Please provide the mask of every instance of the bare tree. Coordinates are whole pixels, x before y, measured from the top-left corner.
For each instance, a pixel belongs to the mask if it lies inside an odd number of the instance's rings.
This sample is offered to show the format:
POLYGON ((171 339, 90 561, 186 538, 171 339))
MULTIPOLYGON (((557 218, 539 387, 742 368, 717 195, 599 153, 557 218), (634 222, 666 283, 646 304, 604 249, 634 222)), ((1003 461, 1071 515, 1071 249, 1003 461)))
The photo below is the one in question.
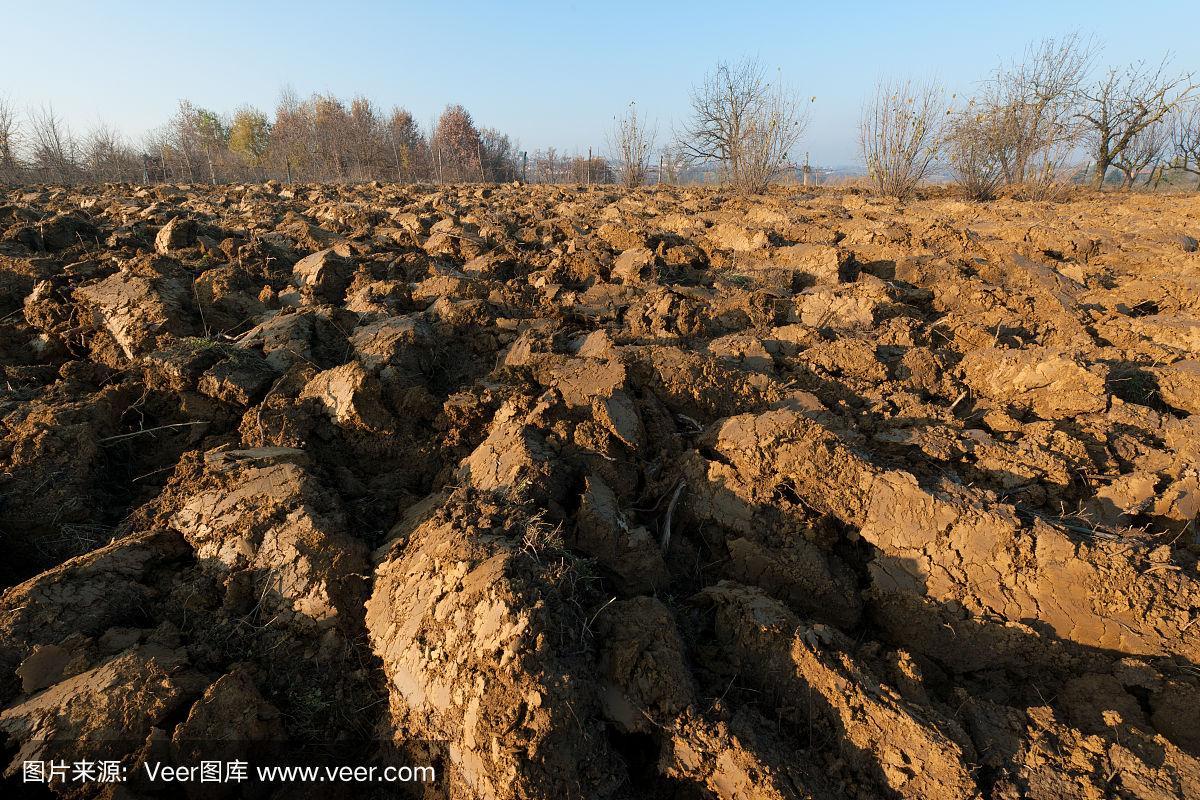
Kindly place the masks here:
POLYGON ((131 181, 139 178, 141 174, 141 166, 140 157, 125 144, 119 132, 104 122, 100 122, 84 138, 81 148, 81 166, 90 181, 105 182, 131 181))
POLYGON ((481 143, 469 115, 460 106, 447 110, 438 143, 440 163, 431 157, 430 144, 409 112, 397 106, 386 114, 367 98, 360 95, 347 102, 327 93, 300 100, 292 89, 283 90, 272 123, 256 114, 235 117, 228 144, 243 160, 273 168, 301 180, 387 180, 410 181, 429 179, 434 168, 447 167, 437 172, 458 180, 477 179, 480 173, 481 143), (260 140, 265 138, 265 149, 257 147, 260 140), (256 146, 247 149, 248 141, 256 146))
POLYGON ((693 92, 691 98, 692 118, 679 137, 680 147, 696 162, 719 162, 724 178, 739 191, 751 193, 762 191, 788 164, 791 152, 803 134, 807 124, 807 115, 796 96, 778 82, 773 86, 767 79, 765 71, 758 61, 747 60, 734 64, 721 62, 693 92))
POLYGON ((975 103, 979 112, 985 114, 991 131, 989 138, 1002 168, 1006 182, 1013 185, 1039 181, 1056 171, 1077 142, 1079 130, 1075 115, 1076 94, 1092 62, 1096 48, 1091 40, 1073 33, 1061 39, 1048 38, 1029 46, 1020 61, 999 67, 975 103))
POLYGON ((478 130, 470 113, 460 105, 448 105, 439 118, 431 136, 431 144, 438 167, 438 179, 444 181, 466 181, 481 180, 483 176, 482 141, 478 130))
POLYGON ((688 165, 689 158, 677 145, 663 148, 660 154, 660 162, 663 173, 659 180, 668 184, 677 185, 681 182, 688 165))
POLYGON ((937 157, 945 110, 944 93, 940 85, 933 81, 919 82, 890 82, 881 80, 877 85, 874 96, 865 104, 860 124, 859 142, 870 180, 879 192, 903 200, 910 196, 927 174, 937 157))
POLYGON ((1170 132, 1168 122, 1163 119, 1140 130, 1114 158, 1113 164, 1124 176, 1122 190, 1128 190, 1133 187, 1137 177, 1146 167, 1157 163, 1167 146, 1170 132))
POLYGON ((620 118, 614 118, 614 124, 608 136, 609 151, 617 169, 617 178, 620 183, 628 187, 637 187, 645 182, 649 172, 649 159, 657 137, 657 128, 649 126, 645 120, 639 117, 636 102, 630 102, 626 115, 620 118))
POLYGON ((348 150, 349 134, 349 115, 345 104, 332 94, 313 96, 308 103, 308 116, 311 121, 310 129, 314 147, 315 165, 323 180, 344 181, 349 178, 350 159, 348 150))
POLYGON ((0 182, 14 182, 20 177, 21 169, 17 154, 20 147, 21 132, 15 109, 7 97, 0 96, 0 182))
POLYGON ((266 161, 273 163, 282 174, 290 179, 294 173, 303 177, 311 177, 312 166, 316 159, 316 146, 311 107, 300 100, 296 92, 286 85, 281 91, 270 133, 270 139, 266 161))
POLYGON ((1111 69, 1093 86, 1080 92, 1081 104, 1079 115, 1087 127, 1095 165, 1092 181, 1095 188, 1101 187, 1109 169, 1143 131, 1166 117, 1179 104, 1188 98, 1196 87, 1188 74, 1168 75, 1168 60, 1164 59, 1156 68, 1150 68, 1142 62, 1130 65, 1122 70, 1111 69))
POLYGON ((213 184, 217 183, 217 175, 216 168, 234 161, 229 150, 229 133, 230 127, 228 121, 216 112, 201 108, 195 110, 196 119, 195 121, 198 143, 206 163, 204 175, 213 184))
POLYGON ((507 135, 493 128, 484 127, 479 130, 483 178, 488 181, 499 182, 514 179, 517 173, 516 158, 518 145, 507 135))
POLYGON ((427 180, 431 177, 429 145, 419 126, 411 114, 403 108, 394 107, 387 124, 389 144, 391 148, 397 181, 412 181, 427 180))
POLYGON ((533 170, 535 182, 548 184, 562 182, 564 175, 564 169, 562 161, 555 147, 549 147, 544 150, 538 150, 534 152, 532 161, 534 166, 533 170))
POLYGON ((29 116, 31 137, 32 163, 41 178, 68 184, 76 178, 78 165, 78 145, 67 125, 55 112, 52 105, 47 104, 39 109, 31 110, 29 116))
POLYGON ((612 183, 616 180, 616 176, 608 159, 594 154, 590 160, 583 156, 577 156, 571 159, 569 164, 570 182, 580 184, 586 183, 597 184, 607 184, 612 183))
POLYGON ((965 194, 972 199, 984 201, 994 199, 998 189, 1005 180, 1006 166, 1001 154, 1004 149, 1002 144, 1006 139, 1005 123, 1002 116, 993 109, 979 109, 972 103, 950 119, 944 139, 944 150, 947 163, 965 194))
POLYGON ((1173 164, 1176 168, 1197 175, 1196 189, 1200 190, 1200 98, 1196 98, 1187 104, 1178 106, 1172 116, 1170 124, 1171 142, 1173 150, 1173 164))
POLYGON ((181 100, 176 115, 169 124, 172 137, 170 143, 174 152, 181 161, 182 167, 178 172, 181 176, 186 170, 187 181, 196 181, 197 170, 200 160, 199 143, 200 139, 195 108, 188 100, 181 100))
POLYGON ((348 163, 347 172, 350 179, 358 181, 375 179, 385 171, 391 155, 383 117, 372 101, 364 96, 356 96, 352 100, 343 122, 343 136, 345 140, 345 150, 348 163))

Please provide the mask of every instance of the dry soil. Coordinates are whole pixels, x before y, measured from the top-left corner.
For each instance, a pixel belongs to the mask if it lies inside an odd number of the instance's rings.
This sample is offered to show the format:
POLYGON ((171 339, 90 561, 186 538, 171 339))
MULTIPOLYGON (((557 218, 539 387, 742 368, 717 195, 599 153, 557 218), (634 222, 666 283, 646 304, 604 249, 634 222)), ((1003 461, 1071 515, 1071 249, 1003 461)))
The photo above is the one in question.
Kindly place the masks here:
MULTIPOLYGON (((970 204, 935 195, 903 206, 851 192, 786 190, 751 199, 702 188, 285 186, 269 185, 12 190, 0 196, 0 749, 11 775, 61 737, 90 757, 144 759, 151 746, 185 748, 191 739, 357 743, 365 761, 384 740, 437 763, 449 779, 416 795, 457 798, 1200 798, 1200 258, 1197 196, 1082 195, 1068 201, 970 204)), ((126 790, 58 788, 63 796, 138 796, 126 790)))

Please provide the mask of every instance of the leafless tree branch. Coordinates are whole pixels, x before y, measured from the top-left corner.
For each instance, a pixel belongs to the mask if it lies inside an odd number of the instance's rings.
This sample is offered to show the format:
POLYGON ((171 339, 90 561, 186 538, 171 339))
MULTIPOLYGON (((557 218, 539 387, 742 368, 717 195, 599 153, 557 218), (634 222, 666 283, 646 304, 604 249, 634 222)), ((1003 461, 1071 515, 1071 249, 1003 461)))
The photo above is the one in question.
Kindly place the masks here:
POLYGON ((692 93, 690 120, 678 138, 681 149, 694 161, 715 161, 721 165, 724 178, 740 192, 761 192, 788 164, 791 152, 807 127, 807 115, 797 97, 777 82, 774 86, 767 79, 765 71, 757 61, 747 60, 737 63, 720 63, 692 93))
POLYGON ((860 123, 859 142, 870 180, 879 192, 903 200, 910 196, 927 174, 937 158, 945 113, 944 93, 940 85, 933 81, 915 82, 910 80, 901 82, 879 81, 873 96, 864 107, 860 123))

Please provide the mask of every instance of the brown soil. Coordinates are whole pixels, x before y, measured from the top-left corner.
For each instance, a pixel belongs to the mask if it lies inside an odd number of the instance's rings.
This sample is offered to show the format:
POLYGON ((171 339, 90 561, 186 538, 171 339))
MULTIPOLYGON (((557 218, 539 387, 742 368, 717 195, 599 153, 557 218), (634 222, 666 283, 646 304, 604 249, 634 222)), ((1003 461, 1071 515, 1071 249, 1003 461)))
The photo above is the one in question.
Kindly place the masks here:
POLYGON ((437 763, 449 780, 416 796, 458 798, 1200 798, 1200 253, 1200 199, 1085 195, 1068 202, 967 204, 935 195, 903 207, 853 193, 788 191, 749 200, 711 190, 532 187, 263 186, 43 189, 0 197, 0 752, 11 775, 56 737, 72 739, 81 754, 139 760, 153 747, 186 748, 192 739, 356 743, 365 762, 386 740, 437 763))

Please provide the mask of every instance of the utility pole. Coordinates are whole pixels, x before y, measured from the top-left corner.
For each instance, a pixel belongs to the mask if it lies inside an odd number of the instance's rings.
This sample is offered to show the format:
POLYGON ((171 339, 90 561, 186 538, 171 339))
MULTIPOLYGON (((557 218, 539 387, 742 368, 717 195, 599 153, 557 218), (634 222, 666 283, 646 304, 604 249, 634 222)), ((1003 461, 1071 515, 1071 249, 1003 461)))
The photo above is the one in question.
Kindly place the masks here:
POLYGON ((528 155, 527 151, 522 151, 522 170, 521 179, 522 183, 527 183, 527 173, 528 155))
POLYGON ((591 147, 589 147, 587 167, 587 185, 590 186, 592 181, 592 162, 593 156, 591 147))

